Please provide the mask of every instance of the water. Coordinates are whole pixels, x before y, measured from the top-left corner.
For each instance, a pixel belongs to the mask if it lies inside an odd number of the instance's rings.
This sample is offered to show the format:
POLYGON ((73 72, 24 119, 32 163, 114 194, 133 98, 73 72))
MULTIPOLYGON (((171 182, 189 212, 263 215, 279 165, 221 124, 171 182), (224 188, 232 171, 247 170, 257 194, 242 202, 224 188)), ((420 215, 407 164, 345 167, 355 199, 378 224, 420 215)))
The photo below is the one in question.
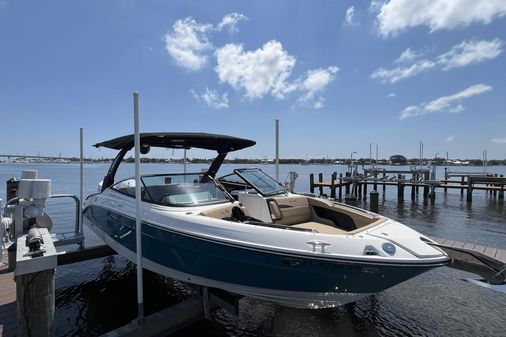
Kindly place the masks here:
MULTIPOLYGON (((240 301, 240 317, 232 318, 223 310, 213 313, 209 321, 203 321, 179 332, 177 336, 199 335, 218 336, 501 336, 506 330, 503 314, 506 310, 506 295, 473 285, 461 280, 474 275, 448 268, 438 268, 378 294, 339 308, 314 311, 286 308, 255 299, 246 298, 240 301)), ((60 267, 56 270, 56 336, 92 336, 104 333, 127 323, 136 317, 136 295, 135 266, 118 255, 60 267)), ((420 198, 412 203, 407 189, 404 203, 397 203, 396 188, 387 189, 386 195, 380 198, 379 213, 398 220, 420 232, 430 236, 463 241, 469 241, 506 249, 506 208, 500 200, 486 196, 485 192, 475 191, 472 205, 468 205, 459 190, 449 190, 446 195, 438 190, 435 203, 425 202, 420 198)), ((19 177, 22 169, 37 169, 41 178, 51 179, 53 193, 79 194, 79 164, 22 164, 0 163, 0 197, 5 198, 5 181, 13 176, 19 177)), ((182 283, 145 272, 145 311, 149 314, 192 295, 192 289, 182 283)), ((309 191, 309 174, 323 172, 327 178, 334 171, 344 173, 346 166, 312 165, 280 165, 280 181, 284 180, 290 170, 299 174, 295 190, 305 192, 309 191)), ((55 231, 72 231, 74 224, 73 200, 48 200, 47 212, 53 217, 55 231)), ((85 195, 96 192, 98 183, 109 169, 107 164, 86 164, 85 169, 85 195)), ((160 164, 142 164, 143 173, 170 172, 182 172, 182 165, 160 164)), ((134 167, 130 164, 122 164, 117 178, 132 176, 134 167)), ((85 227, 86 245, 100 244, 100 240, 85 227)), ((506 166, 488 167, 490 173, 506 174, 506 166)), ((219 173, 226 174, 236 167, 243 167, 248 165, 224 165, 219 173)), ((276 168, 272 165, 259 165, 263 170, 273 176, 276 168)), ((199 172, 206 165, 188 165, 188 171, 199 172)), ((482 171, 481 167, 451 168, 461 171, 482 171)), ((357 205, 368 208, 367 202, 359 201, 357 205)), ((438 177, 443 176, 443 169, 439 167, 438 177)))

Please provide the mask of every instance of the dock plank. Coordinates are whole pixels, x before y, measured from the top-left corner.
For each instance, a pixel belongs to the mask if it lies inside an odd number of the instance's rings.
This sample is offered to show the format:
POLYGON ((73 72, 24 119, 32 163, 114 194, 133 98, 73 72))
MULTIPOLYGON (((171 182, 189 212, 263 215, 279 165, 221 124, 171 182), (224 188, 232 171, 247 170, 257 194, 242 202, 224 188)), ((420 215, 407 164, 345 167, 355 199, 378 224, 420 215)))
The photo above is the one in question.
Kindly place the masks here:
POLYGON ((453 245, 453 247, 458 248, 463 248, 465 244, 464 242, 456 241, 453 245))
POLYGON ((480 253, 484 253, 484 252, 487 247, 485 246, 481 246, 483 245, 476 244, 475 248, 473 249, 476 251, 480 253))
POLYGON ((504 250, 498 249, 495 256, 495 259, 500 261, 504 263, 506 263, 506 250, 504 250))
POLYGON ((445 242, 445 246, 446 245, 453 247, 453 245, 454 245, 456 241, 454 240, 448 240, 445 242))
POLYGON ((462 248, 473 250, 474 250, 474 249, 476 245, 475 243, 470 243, 466 242, 462 248))
POLYGON ((484 250, 484 254, 490 257, 494 258, 496 254, 497 250, 497 248, 491 247, 486 247, 485 252, 484 250))

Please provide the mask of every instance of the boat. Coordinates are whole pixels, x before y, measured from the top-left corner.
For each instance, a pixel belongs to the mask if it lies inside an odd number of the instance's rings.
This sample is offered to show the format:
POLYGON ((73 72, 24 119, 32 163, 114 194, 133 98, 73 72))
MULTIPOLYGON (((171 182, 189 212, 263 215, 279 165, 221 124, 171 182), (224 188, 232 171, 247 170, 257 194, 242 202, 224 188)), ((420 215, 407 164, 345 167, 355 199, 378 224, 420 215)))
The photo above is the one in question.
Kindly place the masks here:
MULTIPOLYGON (((429 244, 434 242, 427 237, 392 219, 351 206, 307 195, 291 193, 259 168, 236 169, 218 178, 217 173, 228 153, 253 146, 255 141, 229 136, 201 133, 140 133, 141 153, 147 153, 153 147, 182 149, 197 148, 216 151, 217 155, 206 172, 149 174, 141 176, 142 258, 144 268, 175 279, 202 286, 217 288, 233 293, 270 301, 288 307, 317 309, 339 306, 382 291, 434 268, 447 264, 450 258, 440 249, 429 244)), ((102 182, 99 193, 91 194, 85 201, 83 214, 84 222, 103 240, 121 255, 135 264, 136 259, 135 178, 115 180, 116 172, 126 153, 134 148, 134 135, 128 135, 99 143, 94 146, 119 150, 102 182)))

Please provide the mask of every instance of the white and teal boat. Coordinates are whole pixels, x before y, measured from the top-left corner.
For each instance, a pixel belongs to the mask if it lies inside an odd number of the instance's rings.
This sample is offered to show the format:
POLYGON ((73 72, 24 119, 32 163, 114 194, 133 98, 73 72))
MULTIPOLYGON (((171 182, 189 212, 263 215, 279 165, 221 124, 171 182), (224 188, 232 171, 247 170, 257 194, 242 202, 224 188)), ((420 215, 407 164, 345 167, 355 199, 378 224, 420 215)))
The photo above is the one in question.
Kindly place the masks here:
MULTIPOLYGON (((450 258, 442 251, 428 244, 430 239, 392 219, 357 208, 309 196, 290 193, 280 184, 257 168, 240 169, 218 179, 216 174, 228 153, 254 145, 254 141, 227 136, 197 133, 143 133, 140 137, 143 152, 148 152, 150 147, 173 148, 198 148, 216 151, 217 157, 205 173, 169 173, 141 176, 141 195, 143 266, 151 271, 194 284, 223 289, 230 292, 272 301, 286 306, 304 308, 323 308, 341 305, 384 290, 433 268, 447 264, 450 258)), ((135 263, 136 259, 135 218, 135 178, 115 181, 116 172, 125 154, 134 147, 134 135, 128 135, 94 145, 119 150, 102 184, 101 192, 88 197, 85 203, 84 220, 96 234, 121 255, 135 263)))

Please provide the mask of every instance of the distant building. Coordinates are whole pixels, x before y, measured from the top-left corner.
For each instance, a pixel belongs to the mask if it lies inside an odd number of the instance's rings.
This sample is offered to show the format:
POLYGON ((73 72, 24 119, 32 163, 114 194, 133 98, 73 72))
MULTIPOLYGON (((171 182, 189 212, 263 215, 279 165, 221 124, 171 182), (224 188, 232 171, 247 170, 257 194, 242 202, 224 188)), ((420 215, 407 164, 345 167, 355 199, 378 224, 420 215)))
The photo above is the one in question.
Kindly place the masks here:
POLYGON ((408 161, 407 160, 404 156, 400 155, 393 155, 389 157, 389 162, 390 162, 395 165, 406 165, 408 161))

